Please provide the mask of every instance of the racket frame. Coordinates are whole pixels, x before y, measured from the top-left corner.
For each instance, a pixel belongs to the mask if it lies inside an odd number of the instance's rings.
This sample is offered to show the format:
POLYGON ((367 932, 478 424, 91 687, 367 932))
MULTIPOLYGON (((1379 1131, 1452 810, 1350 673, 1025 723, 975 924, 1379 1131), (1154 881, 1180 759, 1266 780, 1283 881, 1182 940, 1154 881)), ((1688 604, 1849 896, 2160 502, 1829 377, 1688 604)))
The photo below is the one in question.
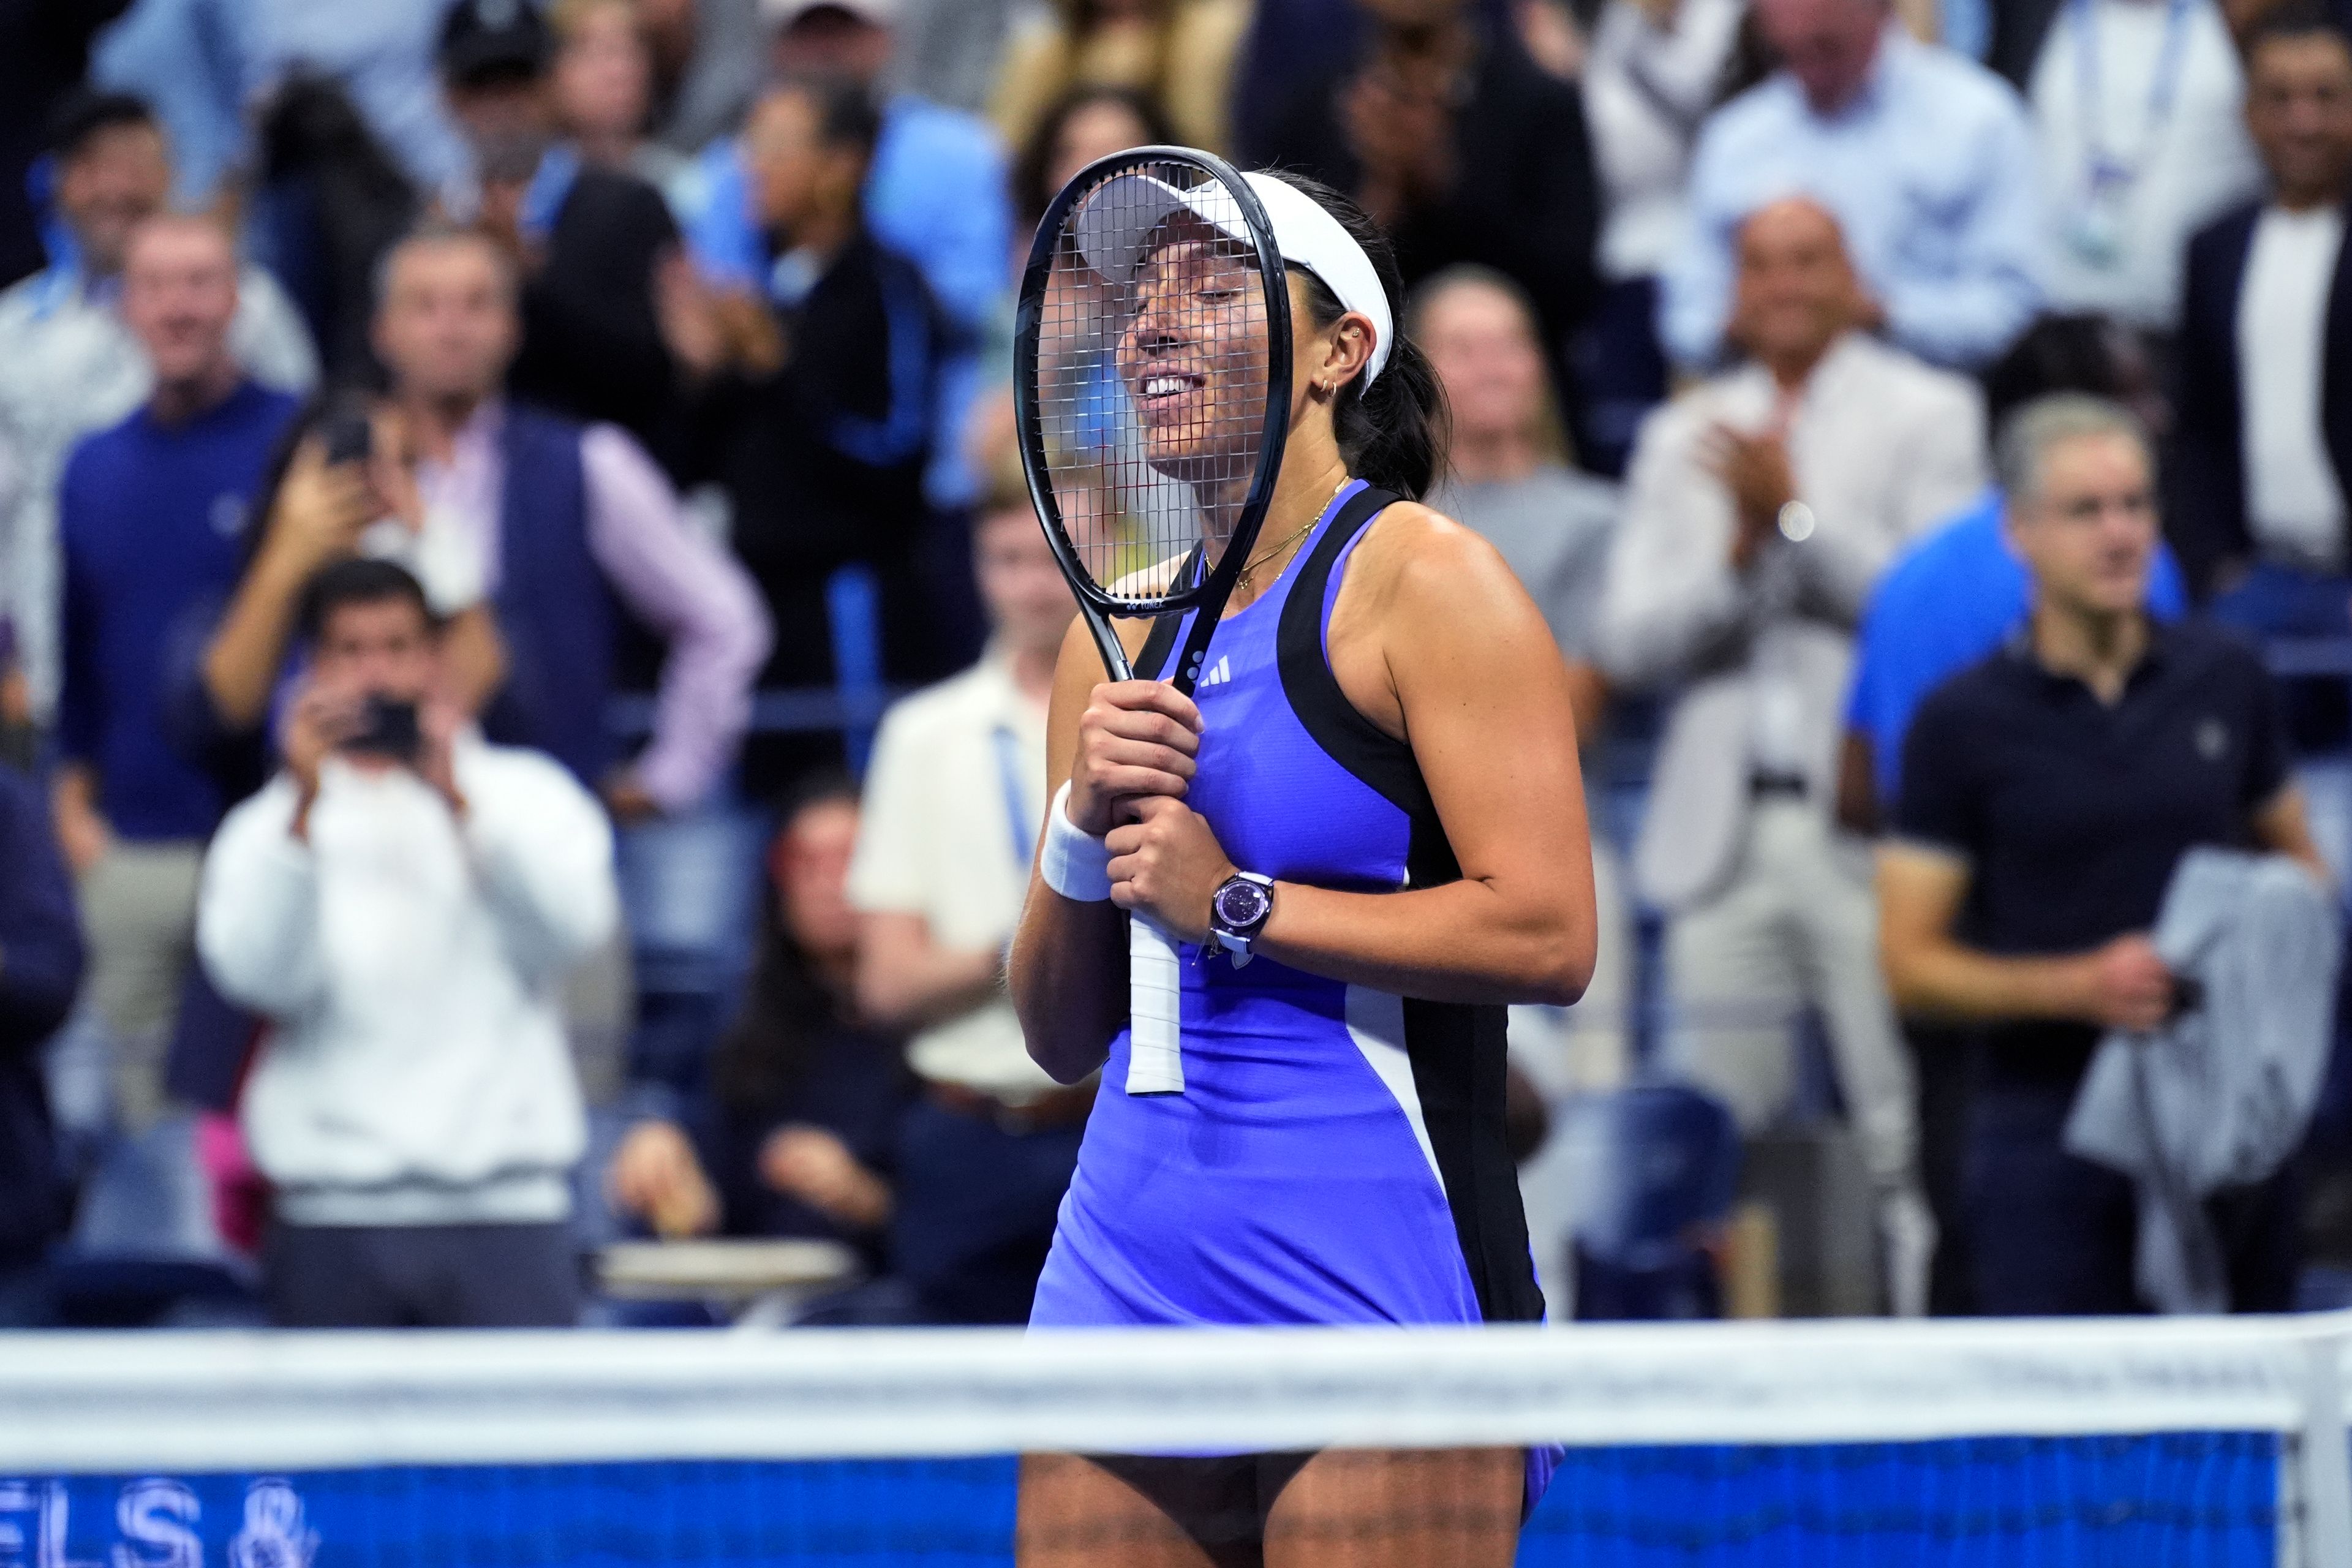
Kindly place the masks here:
MULTIPOLYGON (((1188 697, 1193 691, 1211 638, 1258 534, 1278 480, 1290 414, 1292 365, 1291 315, 1285 264, 1259 195, 1227 162, 1195 149, 1158 145, 1126 150, 1087 165, 1055 195, 1040 222, 1021 281, 1014 333, 1016 421, 1026 484, 1050 547, 1070 584, 1111 680, 1133 679, 1133 665, 1113 622, 1192 612, 1194 621, 1167 679, 1188 697), (1045 299, 1067 220, 1079 203, 1111 178, 1168 163, 1192 164, 1213 177, 1234 200, 1252 237, 1264 298, 1268 351, 1265 416, 1255 472, 1217 564, 1203 576, 1197 570, 1205 544, 1196 544, 1161 594, 1120 598, 1095 583, 1064 523, 1055 495, 1038 396, 1038 356, 1045 299)), ((1130 918, 1130 1050, 1127 1092, 1136 1095, 1183 1093, 1179 1026, 1177 949, 1172 938, 1142 917, 1130 918)))
POLYGON ((1288 427, 1292 363, 1290 308, 1285 267, 1266 213, 1255 192, 1227 162, 1195 149, 1160 145, 1129 149, 1097 161, 1078 173, 1047 207, 1032 245, 1018 299, 1014 342, 1016 411, 1025 479, 1050 546, 1077 597, 1107 669, 1114 679, 1132 679, 1132 663, 1111 624, 1115 618, 1139 619, 1198 610, 1193 630, 1169 679, 1189 696, 1197 679, 1206 645, 1259 531, 1277 482, 1288 427), (1189 163, 1214 176, 1234 197, 1250 230, 1265 299, 1268 345, 1267 393, 1257 468, 1216 566, 1193 586, 1183 586, 1181 571, 1162 594, 1120 598, 1096 584, 1066 531, 1054 491, 1038 392, 1037 362, 1045 296, 1066 218, 1087 195, 1118 173, 1149 173, 1150 164, 1189 163))

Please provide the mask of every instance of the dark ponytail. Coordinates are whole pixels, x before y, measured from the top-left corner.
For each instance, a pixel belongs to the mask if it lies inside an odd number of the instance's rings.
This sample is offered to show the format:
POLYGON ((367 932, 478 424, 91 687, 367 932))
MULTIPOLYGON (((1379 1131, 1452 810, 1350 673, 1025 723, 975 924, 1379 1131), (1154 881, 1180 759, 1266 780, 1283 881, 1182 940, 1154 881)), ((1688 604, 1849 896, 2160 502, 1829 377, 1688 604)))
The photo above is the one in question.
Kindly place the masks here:
MULTIPOLYGON (((1402 280, 1392 244, 1369 216, 1348 195, 1319 182, 1287 171, 1268 171, 1320 205, 1363 249, 1380 279, 1399 332, 1381 377, 1368 388, 1360 375, 1339 390, 1333 405, 1337 442, 1351 473, 1376 487, 1417 500, 1430 490, 1439 469, 1447 418, 1441 384, 1428 360, 1402 329, 1404 316, 1402 280)), ((1303 272, 1307 306, 1316 329, 1328 328, 1347 311, 1322 279, 1303 272)))

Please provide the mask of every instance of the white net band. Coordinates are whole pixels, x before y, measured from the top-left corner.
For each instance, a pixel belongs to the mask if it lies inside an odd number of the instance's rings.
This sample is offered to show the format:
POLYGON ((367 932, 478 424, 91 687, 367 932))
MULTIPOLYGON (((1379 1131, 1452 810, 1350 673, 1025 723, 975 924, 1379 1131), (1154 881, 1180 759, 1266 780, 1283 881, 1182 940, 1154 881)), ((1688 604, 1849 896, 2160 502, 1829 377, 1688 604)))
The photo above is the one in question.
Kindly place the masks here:
POLYGON ((751 1333, 16 1336, 0 1344, 0 1473, 276 1468, 415 1463, 572 1463, 615 1459, 941 1457, 1050 1449, 1104 1452, 1508 1445, 1845 1444, 1997 1436, 2307 1431, 2352 1350, 2352 1313, 2285 1320, 1895 1323, 1875 1321, 1407 1331, 1169 1331, 1036 1335, 985 1331, 751 1333))

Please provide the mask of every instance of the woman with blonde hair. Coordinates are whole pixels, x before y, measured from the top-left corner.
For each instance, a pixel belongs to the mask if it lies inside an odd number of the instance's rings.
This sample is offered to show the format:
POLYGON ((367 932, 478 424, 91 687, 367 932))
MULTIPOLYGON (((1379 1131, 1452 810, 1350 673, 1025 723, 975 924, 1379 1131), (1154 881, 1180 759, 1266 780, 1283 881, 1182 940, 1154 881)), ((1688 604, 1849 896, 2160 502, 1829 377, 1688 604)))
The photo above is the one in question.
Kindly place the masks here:
POLYGON ((1051 14, 1017 32, 1010 42, 992 107, 992 117, 1008 145, 1025 146, 1050 108, 1076 87, 1104 86, 1136 89, 1152 100, 1182 143, 1222 153, 1230 146, 1229 97, 1237 52, 1251 15, 1248 0, 1055 0, 1051 14))

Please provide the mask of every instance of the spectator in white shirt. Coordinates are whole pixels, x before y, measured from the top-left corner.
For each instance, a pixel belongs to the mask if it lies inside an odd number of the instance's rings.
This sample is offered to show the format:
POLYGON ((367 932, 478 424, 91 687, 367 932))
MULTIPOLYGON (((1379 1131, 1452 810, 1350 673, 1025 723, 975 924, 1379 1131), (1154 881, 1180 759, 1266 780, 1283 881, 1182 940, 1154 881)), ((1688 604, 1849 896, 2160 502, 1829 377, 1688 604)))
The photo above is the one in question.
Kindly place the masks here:
POLYGON ((849 898, 861 913, 858 997, 870 1020, 911 1033, 908 1059, 921 1086, 902 1133, 891 1250, 894 1270, 916 1291, 924 1316, 948 1321, 1024 1322, 1094 1093, 1094 1082, 1063 1089, 1032 1062, 1002 980, 1003 952, 1019 918, 1045 804, 1045 718, 1055 659, 1075 607, 1023 489, 1006 484, 975 525, 974 552, 982 598, 995 628, 988 651, 973 668, 904 700, 884 719, 869 772, 849 898))
POLYGON ((322 571, 308 599, 312 665, 286 724, 284 771, 226 822, 205 865, 198 948, 218 988, 275 1025, 242 1105, 245 1135, 278 1203, 265 1258, 266 1297, 278 1323, 309 1327, 564 1326, 576 1318, 577 1262, 569 1236, 570 1172, 585 1142, 581 1091, 565 1042, 557 994, 569 969, 610 936, 618 920, 609 826, 596 801, 551 758, 486 743, 436 699, 438 637, 421 587, 393 563, 354 559, 322 571))
MULTIPOLYGON (((2255 637, 2352 637, 2352 532, 2347 532, 2347 498, 2352 496, 2352 259, 2344 242, 2346 190, 2352 180, 2352 38, 2341 16, 2316 0, 2290 0, 2259 18, 2246 37, 2247 121, 2270 178, 2267 195, 2219 218, 2189 242, 2165 522, 2193 583, 2217 619, 2255 637)), ((2340 878, 2352 868, 2352 768, 2343 757, 2347 733, 2341 682, 2326 679, 2285 681, 2281 693, 2315 837, 2340 878)))
POLYGON ((2145 331, 2168 334, 2179 321, 2182 247, 2190 233, 2260 188, 2261 170, 2241 114, 2244 86, 2235 45, 2215 0, 2071 0, 2049 30, 2030 80, 2029 100, 2035 124, 2044 221, 2048 303, 2054 310, 2106 316, 2145 331))
POLYGON ((1741 226, 1733 333, 1751 362, 1686 392, 1646 425, 1631 471, 1604 602, 1601 643, 1612 676, 1629 688, 1676 688, 1633 869, 1642 893, 1669 914, 1665 973, 1672 1015, 1664 1048, 1670 1069, 1722 1097, 1751 1132, 1780 1112, 1793 1089, 1791 1026, 1808 1005, 1822 1015, 1841 1087, 1878 1193, 1891 1303, 1905 1313, 1922 1310, 1933 1227, 1916 1187, 1911 1076, 1877 963, 1874 910, 1865 854, 1832 820, 1840 731, 1853 629, 1871 585, 1898 547, 1971 499, 1985 484, 1983 411, 1974 384, 1926 366, 1854 329, 1865 308, 1835 219, 1810 199, 1768 205, 1741 226))
POLYGON ((2347 634, 2347 492, 2352 475, 2352 272, 2343 242, 2346 192, 2352 180, 2352 35, 2319 0, 2300 0, 2270 12, 2247 37, 2247 121, 2270 180, 2266 195, 2220 217, 2188 244, 2172 451, 2168 454, 2167 525, 2200 595, 2222 595, 2222 613, 2257 633, 2347 634))

